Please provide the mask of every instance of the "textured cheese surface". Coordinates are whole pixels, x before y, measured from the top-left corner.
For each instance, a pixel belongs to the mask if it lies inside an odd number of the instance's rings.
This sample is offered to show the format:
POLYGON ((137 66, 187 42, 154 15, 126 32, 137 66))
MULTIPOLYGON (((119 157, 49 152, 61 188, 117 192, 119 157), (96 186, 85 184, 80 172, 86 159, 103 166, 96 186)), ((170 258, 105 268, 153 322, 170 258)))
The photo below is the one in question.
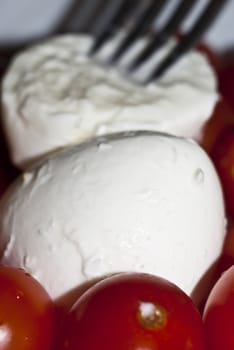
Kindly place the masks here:
POLYGON ((2 92, 3 122, 13 163, 22 168, 27 164, 51 151, 69 145, 79 143, 94 136, 116 132, 138 130, 148 130, 161 131, 181 136, 199 139, 203 125, 211 115, 217 99, 216 80, 213 70, 203 55, 194 51, 186 55, 165 75, 155 83, 144 86, 137 84, 135 80, 144 80, 155 65, 168 51, 175 43, 171 42, 158 53, 136 73, 134 79, 130 78, 124 70, 135 54, 140 51, 145 44, 144 40, 139 41, 136 46, 125 56, 117 70, 105 67, 97 63, 100 57, 106 61, 116 45, 116 41, 111 42, 103 49, 98 58, 89 59, 86 54, 92 40, 87 36, 68 35, 51 39, 43 43, 28 49, 16 56, 5 77, 2 92))
POLYGON ((151 132, 97 138, 93 142, 72 147, 53 155, 47 160, 24 173, 5 195, 0 205, 0 250, 3 263, 23 267, 39 280, 46 288, 53 298, 57 298, 83 282, 109 273, 125 271, 140 271, 163 276, 180 286, 185 292, 190 293, 203 275, 219 255, 224 237, 225 225, 224 209, 221 188, 215 171, 208 157, 196 143, 184 139, 151 132))

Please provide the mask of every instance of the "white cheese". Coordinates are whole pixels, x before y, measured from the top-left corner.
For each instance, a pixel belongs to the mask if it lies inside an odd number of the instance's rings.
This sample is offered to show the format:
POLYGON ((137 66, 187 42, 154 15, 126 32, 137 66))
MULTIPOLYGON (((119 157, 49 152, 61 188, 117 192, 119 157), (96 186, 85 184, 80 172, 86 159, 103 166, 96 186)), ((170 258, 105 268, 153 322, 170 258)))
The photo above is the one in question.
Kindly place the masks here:
POLYGON ((117 135, 113 137, 99 138, 89 143, 72 147, 51 156, 47 160, 24 173, 5 195, 0 205, 0 233, 1 259, 3 263, 24 268, 41 282, 53 298, 57 298, 83 282, 115 272, 128 271, 146 272, 164 277, 175 283, 190 295, 200 279, 212 265, 220 253, 225 231, 225 219, 222 192, 218 178, 211 162, 208 157, 197 144, 192 141, 152 132, 139 132, 126 135, 117 135))
MULTIPOLYGON (((118 70, 107 68, 88 58, 86 53, 91 43, 90 37, 79 35, 67 35, 48 40, 17 55, 10 67, 3 82, 2 94, 3 122, 10 149, 10 153, 14 164, 22 168, 32 161, 54 150, 69 145, 79 143, 93 136, 121 131, 142 130, 155 130, 198 139, 204 124, 210 116, 217 100, 216 79, 213 70, 203 55, 194 51, 183 57, 168 73, 155 83, 144 86, 138 85, 125 74, 125 80, 119 70, 123 71, 135 53, 142 49, 146 41, 141 39, 122 61, 118 70)), ((156 62, 175 44, 171 41, 138 71, 135 77, 141 80, 149 74, 156 62)), ((116 45, 116 41, 111 41, 106 46, 100 56, 105 60, 116 45)))

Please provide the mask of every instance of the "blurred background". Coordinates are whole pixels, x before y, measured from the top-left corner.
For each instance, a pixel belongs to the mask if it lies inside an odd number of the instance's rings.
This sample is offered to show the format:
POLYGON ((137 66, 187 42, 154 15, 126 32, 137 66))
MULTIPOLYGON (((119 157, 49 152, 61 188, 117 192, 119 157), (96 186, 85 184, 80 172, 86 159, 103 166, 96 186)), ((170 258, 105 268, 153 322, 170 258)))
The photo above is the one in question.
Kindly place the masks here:
MULTIPOLYGON (((79 14, 81 0, 18 0, 0 0, 0 48, 7 45, 24 44, 58 31, 74 31, 80 26, 76 21, 76 14, 79 14)), ((234 0, 229 0, 225 6, 221 15, 212 27, 207 33, 204 39, 211 47, 220 52, 223 52, 234 48, 234 22, 233 18, 234 10, 234 0)), ((89 3, 95 8, 97 12, 102 3, 108 0, 93 0, 89 3)), ((208 0, 200 0, 196 6, 194 12, 194 17, 199 10, 208 0)), ((169 6, 165 8, 165 17, 171 6, 176 6, 179 0, 171 0, 169 6)), ((192 16, 185 22, 184 27, 188 26, 192 20, 192 16)), ((82 30, 88 30, 88 26, 86 22, 86 29, 84 25, 82 30)))

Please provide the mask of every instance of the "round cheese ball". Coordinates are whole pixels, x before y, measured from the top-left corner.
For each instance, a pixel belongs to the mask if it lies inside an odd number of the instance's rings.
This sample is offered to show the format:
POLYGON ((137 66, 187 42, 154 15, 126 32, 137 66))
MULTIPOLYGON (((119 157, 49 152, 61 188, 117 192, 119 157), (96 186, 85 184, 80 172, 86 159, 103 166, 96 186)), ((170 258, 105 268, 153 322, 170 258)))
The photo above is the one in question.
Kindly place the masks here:
POLYGON ((134 271, 151 273, 168 279, 190 294, 203 275, 214 262, 220 253, 225 231, 225 218, 222 192, 218 178, 211 162, 205 152, 193 141, 153 132, 137 132, 103 137, 62 151, 52 155, 46 160, 23 173, 5 195, 0 205, 0 242, 2 263, 24 268, 43 284, 54 299, 60 297, 82 283, 107 274, 124 271, 134 271))

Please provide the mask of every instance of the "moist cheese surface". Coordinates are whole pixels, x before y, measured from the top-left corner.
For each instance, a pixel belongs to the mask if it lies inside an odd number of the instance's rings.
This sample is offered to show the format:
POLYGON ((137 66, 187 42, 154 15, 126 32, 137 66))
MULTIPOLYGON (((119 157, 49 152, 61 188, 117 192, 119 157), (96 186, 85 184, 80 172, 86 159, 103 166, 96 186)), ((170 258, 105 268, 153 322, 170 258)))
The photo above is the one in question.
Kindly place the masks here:
POLYGON ((212 265, 220 254, 225 232, 225 215, 221 188, 218 178, 211 162, 205 152, 194 142, 162 134, 150 132, 100 137, 91 142, 72 147, 51 156, 44 162, 26 171, 10 189, 3 198, 0 205, 0 255, 2 263, 24 268, 42 283, 53 298, 58 298, 84 282, 116 272, 133 271, 150 273, 164 277, 175 283, 189 294, 212 265))
MULTIPOLYGON (((90 37, 79 35, 66 35, 51 39, 30 48, 16 56, 4 78, 2 92, 3 122, 13 162, 19 167, 23 167, 32 161, 54 150, 68 145, 82 142, 91 137, 120 131, 143 130, 152 130, 161 131, 177 135, 199 139, 203 125, 210 116, 217 100, 216 80, 213 70, 203 55, 194 51, 186 55, 159 80, 146 86, 141 86, 128 76, 125 69, 129 61, 144 46, 145 41, 141 40, 122 61, 117 69, 104 67, 97 62, 100 58, 89 59, 86 54, 91 43, 90 37)), ((134 75, 137 80, 141 80, 149 74, 156 61, 163 57, 174 43, 172 42, 161 50, 134 75)), ((105 61, 116 44, 115 40, 108 43, 100 55, 105 61)))

